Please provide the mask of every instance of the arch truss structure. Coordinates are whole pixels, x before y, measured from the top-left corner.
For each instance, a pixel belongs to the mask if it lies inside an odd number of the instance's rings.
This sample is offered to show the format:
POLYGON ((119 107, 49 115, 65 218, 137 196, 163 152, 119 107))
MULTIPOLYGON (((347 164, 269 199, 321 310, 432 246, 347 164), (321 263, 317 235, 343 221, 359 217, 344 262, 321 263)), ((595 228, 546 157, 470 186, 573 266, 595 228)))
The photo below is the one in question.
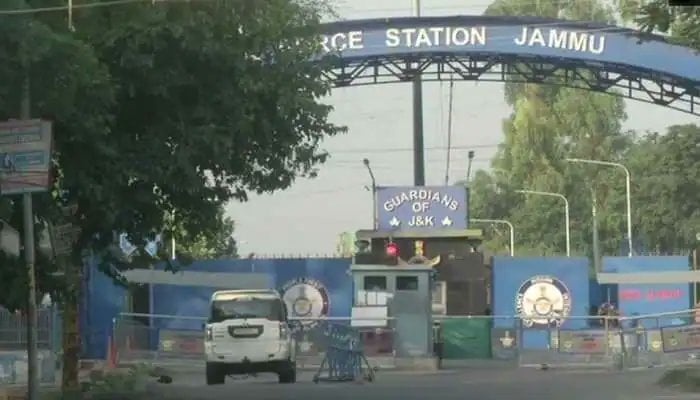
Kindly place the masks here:
POLYGON ((408 18, 345 21, 325 24, 322 38, 323 58, 334 64, 325 76, 337 87, 411 81, 419 74, 426 80, 456 80, 536 83, 558 85, 608 93, 659 105, 700 116, 700 54, 692 49, 668 43, 662 36, 645 34, 634 30, 586 22, 510 17, 457 16, 451 17, 408 18))

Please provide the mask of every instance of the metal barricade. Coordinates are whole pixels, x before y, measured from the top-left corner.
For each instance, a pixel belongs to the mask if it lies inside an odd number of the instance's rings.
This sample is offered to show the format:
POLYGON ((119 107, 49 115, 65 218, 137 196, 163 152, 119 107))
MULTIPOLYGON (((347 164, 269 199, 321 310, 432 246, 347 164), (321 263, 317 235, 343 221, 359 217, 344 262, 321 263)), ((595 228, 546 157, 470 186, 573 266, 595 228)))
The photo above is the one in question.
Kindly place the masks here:
POLYGON ((446 368, 455 367, 475 361, 481 366, 485 360, 500 361, 499 366, 507 366, 547 368, 566 368, 625 369, 700 363, 700 318, 696 318, 697 310, 684 310, 675 312, 625 317, 617 316, 567 316, 561 325, 538 325, 527 319, 516 316, 440 316, 434 318, 439 324, 442 366, 446 368))
MULTIPOLYGON (((345 326, 350 327, 354 325, 352 318, 346 317, 325 317, 320 318, 290 318, 290 323, 295 341, 298 367, 314 369, 319 368, 328 350, 328 340, 326 336, 327 323, 332 323, 338 326, 345 326)), ((358 339, 369 362, 373 368, 390 369, 395 367, 395 343, 396 337, 391 318, 372 319, 362 318, 363 325, 376 325, 368 326, 354 327, 358 335, 358 339), (370 321, 375 323, 366 324, 370 321)))
POLYGON ((616 317, 600 316, 571 316, 566 318, 566 323, 562 326, 555 325, 545 326, 529 326, 529 319, 519 319, 518 330, 518 365, 522 367, 532 367, 547 368, 560 367, 611 368, 616 366, 624 353, 625 347, 630 345, 630 340, 626 340, 625 336, 618 326, 616 317))
MULTIPOLYGON (((21 313, 10 311, 0 307, 0 384, 22 384, 28 382, 27 339, 27 317, 21 313)), ((37 318, 38 354, 39 368, 38 372, 40 382, 52 384, 56 382, 57 360, 60 354, 60 325, 58 321, 58 315, 54 307, 42 307, 37 310, 37 318)))
POLYGON ((108 341, 113 348, 109 349, 108 354, 114 354, 117 364, 125 364, 145 362, 155 362, 169 364, 184 364, 198 361, 203 362, 204 354, 204 336, 203 325, 206 318, 155 314, 121 313, 113 322, 112 340, 108 341))
MULTIPOLYGON (((25 315, 19 312, 11 312, 8 310, 0 307, 0 351, 25 350, 27 345, 27 319, 25 315)), ((54 327, 57 315, 55 309, 51 308, 39 308, 37 311, 37 326, 38 346, 40 350, 53 350, 54 338, 54 327)))
POLYGON ((625 333, 625 337, 631 342, 623 360, 625 368, 638 367, 669 366, 684 364, 700 364, 700 321, 697 317, 699 310, 693 309, 679 311, 646 315, 630 316, 620 318, 621 324, 625 333))
MULTIPOLYGON (((700 323, 695 318, 695 309, 670 313, 627 317, 587 316, 568 316, 561 326, 538 326, 516 316, 434 316, 442 368, 449 368, 471 363, 481 366, 490 361, 500 366, 554 368, 570 367, 581 368, 616 369, 700 362, 700 323)), ((200 317, 122 313, 114 322, 111 342, 120 363, 153 362, 185 365, 200 369, 203 360, 204 335, 202 329, 205 319, 200 317)), ((359 326, 350 318, 325 317, 289 319, 296 344, 298 368, 318 370, 330 351, 327 330, 328 324, 352 329, 354 337, 372 369, 388 369, 396 367, 396 350, 400 344, 393 325, 395 321, 390 316, 370 326, 359 326)))
POLYGON ((435 321, 439 326, 439 343, 441 367, 446 368, 473 365, 483 366, 486 361, 497 366, 528 367, 572 366, 607 367, 615 364, 615 348, 619 348, 618 331, 612 328, 612 324, 595 324, 608 317, 568 317, 563 329, 554 325, 537 325, 516 316, 471 316, 434 316, 435 321))
POLYGON ((323 336, 326 342, 326 349, 324 357, 318 370, 312 379, 316 384, 320 381, 353 381, 363 378, 368 381, 374 381, 374 372, 365 356, 360 333, 357 329, 347 325, 343 325, 327 321, 323 323, 323 336))
MULTIPOLYGON (((113 322, 113 329, 111 333, 111 340, 105 340, 111 347, 106 354, 113 354, 117 364, 129 364, 145 362, 173 365, 181 364, 197 368, 202 367, 204 350, 204 338, 203 325, 207 319, 202 317, 131 313, 121 313, 113 322)), ((324 329, 329 321, 337 325, 353 326, 351 318, 326 317, 324 318, 291 318, 289 322, 295 340, 298 368, 318 370, 329 348, 324 329)), ((391 318, 384 318, 372 327, 356 327, 364 353, 373 368, 394 368, 394 330, 391 324, 391 318)), ((361 320, 367 322, 367 318, 361 320)))

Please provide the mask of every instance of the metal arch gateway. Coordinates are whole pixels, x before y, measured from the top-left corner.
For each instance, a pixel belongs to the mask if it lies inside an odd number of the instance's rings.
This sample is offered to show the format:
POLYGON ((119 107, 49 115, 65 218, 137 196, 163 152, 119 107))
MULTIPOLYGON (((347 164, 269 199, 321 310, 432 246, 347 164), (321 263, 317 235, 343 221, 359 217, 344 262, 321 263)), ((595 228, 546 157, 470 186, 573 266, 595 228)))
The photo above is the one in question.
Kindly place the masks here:
POLYGON ((412 81, 418 73, 426 80, 441 80, 452 79, 552 84, 608 93, 659 105, 700 116, 700 53, 692 49, 671 44, 661 36, 646 34, 634 30, 594 23, 523 17, 452 16, 448 17, 419 17, 344 21, 324 24, 322 38, 323 58, 330 61, 334 67, 324 75, 337 87, 412 81))

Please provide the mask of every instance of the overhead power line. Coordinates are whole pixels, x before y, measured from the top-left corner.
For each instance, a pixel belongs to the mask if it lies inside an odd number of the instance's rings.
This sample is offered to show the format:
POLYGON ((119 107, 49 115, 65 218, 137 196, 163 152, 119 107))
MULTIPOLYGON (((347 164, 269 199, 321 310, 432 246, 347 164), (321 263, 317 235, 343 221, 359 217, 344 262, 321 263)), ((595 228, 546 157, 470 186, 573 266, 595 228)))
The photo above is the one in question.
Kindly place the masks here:
MULTIPOLYGON (((401 148, 398 147, 394 148, 359 148, 342 150, 344 149, 325 149, 331 156, 335 154, 366 154, 377 153, 386 154, 402 152, 409 152, 413 151, 413 147, 403 147, 401 148)), ((452 150, 464 150, 493 148, 497 148, 499 146, 498 142, 493 144, 456 145, 448 147, 452 150)), ((430 151, 447 150, 448 146, 433 146, 429 147, 425 147, 424 150, 430 151)))

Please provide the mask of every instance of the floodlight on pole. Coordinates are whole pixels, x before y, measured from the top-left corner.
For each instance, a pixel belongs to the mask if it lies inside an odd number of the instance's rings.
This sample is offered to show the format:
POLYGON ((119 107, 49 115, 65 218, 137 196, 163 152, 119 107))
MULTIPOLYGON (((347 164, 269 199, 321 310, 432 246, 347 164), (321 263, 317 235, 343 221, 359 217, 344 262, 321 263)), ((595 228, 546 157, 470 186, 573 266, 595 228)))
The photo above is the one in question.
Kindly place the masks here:
POLYGON ((626 198, 627 230, 628 252, 628 257, 632 257, 633 253, 632 223, 631 220, 631 176, 628 168, 624 165, 620 163, 614 162, 596 160, 573 158, 568 158, 564 160, 573 163, 580 163, 598 165, 614 167, 623 169, 626 175, 626 198))
POLYGON ((510 237, 510 243, 509 247, 510 251, 510 256, 513 257, 514 255, 514 229, 513 225, 510 221, 506 220, 492 219, 471 219, 470 217, 470 222, 480 223, 501 224, 507 225, 509 229, 510 237))

